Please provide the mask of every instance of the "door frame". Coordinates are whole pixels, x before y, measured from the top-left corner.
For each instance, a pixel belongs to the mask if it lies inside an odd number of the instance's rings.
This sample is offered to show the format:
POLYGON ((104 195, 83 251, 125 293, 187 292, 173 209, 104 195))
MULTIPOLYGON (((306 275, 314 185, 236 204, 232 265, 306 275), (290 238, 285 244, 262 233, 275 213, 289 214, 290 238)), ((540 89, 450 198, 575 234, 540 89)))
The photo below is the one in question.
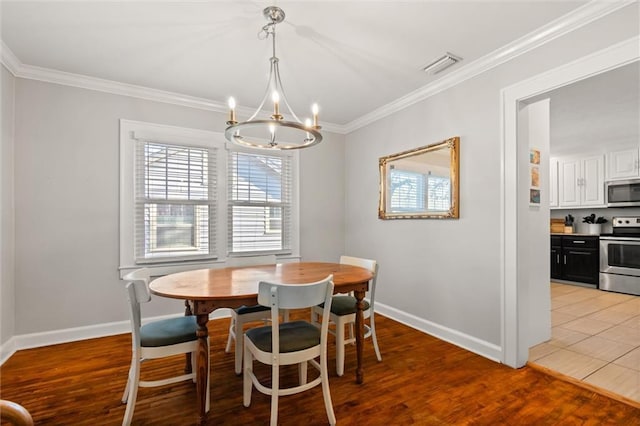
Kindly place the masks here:
MULTIPOLYGON (((501 90, 501 150, 502 158, 501 189, 501 304, 502 308, 501 317, 502 363, 517 368, 524 366, 528 359, 528 310, 526 306, 527 301, 521 295, 526 293, 526 282, 517 278, 527 275, 526 265, 520 266, 518 262, 518 223, 524 219, 518 216, 518 152, 528 152, 526 147, 518 147, 525 142, 517 140, 517 118, 519 102, 527 99, 619 67, 640 60, 640 36, 631 38, 579 59, 505 88, 501 90)), ((549 238, 546 234, 539 238, 549 238)))

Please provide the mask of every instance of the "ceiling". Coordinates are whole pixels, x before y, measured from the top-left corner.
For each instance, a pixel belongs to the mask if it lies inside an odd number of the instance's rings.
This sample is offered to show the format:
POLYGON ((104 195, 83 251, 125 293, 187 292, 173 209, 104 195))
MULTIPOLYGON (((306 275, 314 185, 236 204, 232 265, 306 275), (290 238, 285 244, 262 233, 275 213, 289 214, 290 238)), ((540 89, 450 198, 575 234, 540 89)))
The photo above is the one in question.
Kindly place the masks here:
POLYGON ((299 116, 310 116, 309 107, 314 101, 320 105, 320 121, 344 125, 468 65, 499 48, 584 5, 587 0, 435 1, 296 1, 288 2, 236 1, 202 1, 188 2, 144 1, 137 2, 51 1, 39 2, 2 0, 2 40, 22 64, 162 90, 224 103, 232 95, 241 106, 256 108, 265 90, 271 46, 269 41, 259 40, 257 34, 266 22, 261 9, 275 3, 286 12, 286 20, 277 27, 277 46, 283 83, 290 103, 299 116), (448 51, 464 58, 462 62, 435 76, 425 74, 421 68, 448 51))
POLYGON ((545 98, 550 98, 550 120, 551 154, 555 156, 602 150, 608 146, 636 144, 640 141, 640 61, 632 63, 591 77, 532 98, 527 104, 545 98))

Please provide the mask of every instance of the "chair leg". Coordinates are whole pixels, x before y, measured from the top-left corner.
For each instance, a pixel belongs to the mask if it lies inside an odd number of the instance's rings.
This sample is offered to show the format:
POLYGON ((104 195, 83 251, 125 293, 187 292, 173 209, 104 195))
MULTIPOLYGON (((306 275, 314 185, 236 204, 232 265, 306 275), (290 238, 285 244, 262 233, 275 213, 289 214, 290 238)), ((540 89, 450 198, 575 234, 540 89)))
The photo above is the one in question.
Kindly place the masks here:
POLYGON ((343 376, 344 372, 345 348, 345 325, 341 322, 337 321, 335 330, 336 344, 336 372, 338 376, 343 376))
POLYGON ((355 327, 355 323, 353 322, 349 322, 348 324, 349 332, 348 339, 351 341, 355 341, 355 333, 354 331, 355 327))
POLYGON ((299 376, 299 385, 301 386, 307 383, 308 375, 308 366, 307 361, 304 361, 298 364, 299 376))
POLYGON ((140 370, 140 359, 133 359, 129 375, 127 388, 128 390, 127 406, 126 407, 122 425, 125 426, 129 426, 131 423, 135 407, 137 396, 139 382, 140 370))
POLYGON ((232 341, 235 337, 234 335, 235 321, 235 317, 232 315, 230 324, 229 329, 228 338, 225 350, 226 353, 229 353, 231 349, 231 345, 232 341))
POLYGON ((242 374, 243 348, 243 338, 244 340, 243 331, 243 322, 238 319, 237 317, 234 325, 235 345, 235 372, 237 376, 242 374))
POLYGON ((377 359, 381 363, 382 359, 377 340, 377 338, 375 326, 375 319, 373 311, 371 313, 370 320, 371 336, 377 359))
POLYGON ((332 404, 329 385, 327 360, 326 347, 323 355, 322 353, 320 358, 321 376, 321 383, 323 392, 323 396, 328 419, 330 425, 336 425, 336 419, 332 404))
POLYGON ((277 426, 278 408, 279 386, 279 364, 272 364, 272 374, 271 397, 271 411, 270 426, 277 426))
POLYGON ((319 326, 319 315, 316 311, 314 307, 312 307, 311 310, 311 320, 310 322, 315 326, 319 326))
POLYGON ((245 407, 249 407, 251 402, 251 395, 253 386, 252 377, 253 356, 245 344, 244 353, 244 362, 243 385, 243 404, 245 407))
POLYGON ((123 395, 121 399, 121 403, 126 403, 128 398, 130 387, 133 362, 134 362, 132 359, 132 364, 128 372, 127 381, 123 395))

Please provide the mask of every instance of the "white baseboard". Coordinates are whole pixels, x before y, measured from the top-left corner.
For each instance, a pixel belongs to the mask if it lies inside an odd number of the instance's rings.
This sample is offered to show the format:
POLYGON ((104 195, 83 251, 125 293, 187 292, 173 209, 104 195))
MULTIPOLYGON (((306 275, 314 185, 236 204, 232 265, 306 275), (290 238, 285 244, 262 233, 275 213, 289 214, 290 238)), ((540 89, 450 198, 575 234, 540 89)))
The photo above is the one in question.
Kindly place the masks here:
POLYGON ((465 349, 496 362, 501 362, 502 356, 502 347, 479 339, 449 328, 440 325, 381 303, 375 303, 375 311, 380 314, 413 328, 465 349))
MULTIPOLYGON (((38 347, 127 333, 130 331, 130 321, 121 321, 110 323, 45 332, 13 336, 7 342, 0 346, 0 365, 10 358, 16 351, 38 347)), ((376 303, 376 312, 415 329, 443 340, 497 362, 502 359, 502 351, 501 347, 429 321, 380 303, 376 303)), ((229 317, 228 309, 218 309, 210 315, 210 319, 215 319, 229 317)), ((181 314, 176 314, 143 319, 143 323, 175 317, 181 314)))
POLYGON ((11 338, 7 340, 4 344, 0 345, 0 366, 16 352, 16 344, 15 337, 11 337, 11 338))
MULTIPOLYGON (((109 336, 131 332, 130 320, 122 321, 88 326, 13 336, 5 343, 0 346, 0 365, 10 358, 16 351, 33 348, 58 344, 76 341, 109 336)), ((215 319, 229 317, 230 315, 227 309, 220 309, 210 314, 210 319, 215 319)), ((175 314, 142 319, 143 324, 153 321, 161 320, 180 316, 182 314, 175 314)))

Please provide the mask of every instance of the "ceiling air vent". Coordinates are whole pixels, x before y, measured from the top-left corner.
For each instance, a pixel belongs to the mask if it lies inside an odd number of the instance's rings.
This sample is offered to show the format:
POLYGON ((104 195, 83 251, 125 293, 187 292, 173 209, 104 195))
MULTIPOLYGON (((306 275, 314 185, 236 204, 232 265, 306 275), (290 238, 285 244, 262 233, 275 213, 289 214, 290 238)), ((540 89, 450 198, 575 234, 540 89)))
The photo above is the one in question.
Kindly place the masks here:
POLYGON ((453 65, 462 60, 462 58, 447 52, 445 55, 437 59, 424 67, 423 70, 425 72, 432 75, 436 74, 448 68, 453 65))

